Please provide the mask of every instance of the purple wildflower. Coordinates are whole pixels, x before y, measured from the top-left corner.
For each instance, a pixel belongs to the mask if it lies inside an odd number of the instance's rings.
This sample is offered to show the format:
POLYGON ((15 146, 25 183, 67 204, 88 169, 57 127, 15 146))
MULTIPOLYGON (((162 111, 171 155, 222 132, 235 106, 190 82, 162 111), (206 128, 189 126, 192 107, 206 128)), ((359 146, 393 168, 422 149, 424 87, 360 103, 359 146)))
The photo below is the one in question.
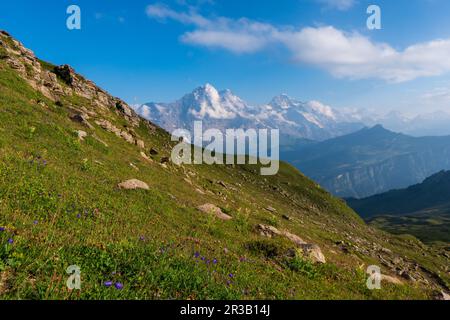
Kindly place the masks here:
POLYGON ((124 286, 123 285, 122 283, 118 282, 115 283, 115 288, 118 290, 122 290, 124 286))
POLYGON ((198 258, 200 256, 199 252, 195 252, 194 255, 195 258, 198 258))
POLYGON ((140 241, 144 241, 145 239, 146 238, 142 235, 139 237, 140 241))
POLYGON ((205 257, 202 256, 201 259, 203 262, 205 259, 205 257))
POLYGON ((229 276, 231 278, 235 277, 234 276, 233 273, 230 273, 229 276))
POLYGON ((2 232, 6 230, 4 227, 0 227, 0 232, 2 232))
POLYGON ((104 286, 107 287, 111 287, 113 283, 111 282, 113 281, 106 281, 105 283, 104 281, 104 286))
POLYGON ((213 264, 217 264, 218 260, 217 262, 217 259, 213 259, 213 264))
POLYGON ((11 238, 9 238, 8 241, 9 244, 13 244, 14 242, 15 241, 11 238))
POLYGON ((36 221, 35 219, 33 222, 34 225, 37 225, 38 223, 37 219, 36 221))
POLYGON ((77 218, 81 218, 81 214, 77 214, 77 218))

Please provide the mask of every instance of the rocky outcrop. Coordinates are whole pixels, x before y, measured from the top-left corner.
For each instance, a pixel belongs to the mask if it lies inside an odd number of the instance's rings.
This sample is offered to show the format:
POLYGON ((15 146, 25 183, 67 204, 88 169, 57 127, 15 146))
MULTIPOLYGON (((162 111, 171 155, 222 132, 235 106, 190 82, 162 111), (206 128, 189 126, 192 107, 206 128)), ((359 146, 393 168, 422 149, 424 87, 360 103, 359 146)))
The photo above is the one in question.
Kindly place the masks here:
POLYGON ((137 145, 142 148, 146 146, 145 145, 143 141, 134 137, 134 132, 125 131, 118 128, 109 121, 104 119, 99 119, 101 120, 96 120, 95 123, 105 130, 109 132, 113 133, 118 137, 122 138, 123 139, 129 143, 135 145, 137 145))
MULTIPOLYGON (((110 95, 105 91, 75 72, 71 66, 67 65, 55 66, 42 62, 36 57, 32 51, 24 47, 23 44, 14 39, 6 31, 0 31, 0 45, 6 54, 1 56, 12 69, 16 70, 21 77, 35 89, 39 91, 48 98, 53 101, 59 101, 62 95, 77 95, 84 98, 89 99, 92 104, 96 106, 99 111, 104 112, 112 110, 123 116, 131 127, 137 127, 142 119, 123 101, 110 95)), ((154 124, 148 124, 149 129, 154 129, 154 124)))

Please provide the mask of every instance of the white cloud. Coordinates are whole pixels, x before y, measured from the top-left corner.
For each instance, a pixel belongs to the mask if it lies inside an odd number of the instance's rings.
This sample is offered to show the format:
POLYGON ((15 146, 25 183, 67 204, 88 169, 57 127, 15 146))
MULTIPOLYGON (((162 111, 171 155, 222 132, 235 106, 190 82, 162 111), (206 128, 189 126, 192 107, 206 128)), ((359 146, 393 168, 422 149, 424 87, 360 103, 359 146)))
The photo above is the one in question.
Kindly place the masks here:
POLYGON ((195 29, 180 36, 181 41, 188 44, 213 48, 219 48, 242 54, 260 51, 271 45, 280 45, 288 49, 295 61, 299 63, 313 65, 326 71, 337 77, 356 79, 375 78, 391 82, 402 82, 412 80, 417 78, 441 75, 450 71, 450 39, 435 40, 412 45, 403 50, 397 50, 385 43, 377 43, 358 33, 348 33, 330 26, 318 27, 306 27, 302 29, 295 29, 291 27, 277 27, 269 24, 261 23, 244 18, 238 19, 232 19, 221 17, 210 19, 203 16, 194 11, 186 12, 177 12, 163 5, 148 5, 147 11, 148 17, 160 19, 171 19, 187 25, 192 25, 195 29))
POLYGON ((350 9, 354 5, 356 1, 354 0, 315 0, 318 2, 325 5, 325 6, 329 8, 336 9, 343 11, 350 9))

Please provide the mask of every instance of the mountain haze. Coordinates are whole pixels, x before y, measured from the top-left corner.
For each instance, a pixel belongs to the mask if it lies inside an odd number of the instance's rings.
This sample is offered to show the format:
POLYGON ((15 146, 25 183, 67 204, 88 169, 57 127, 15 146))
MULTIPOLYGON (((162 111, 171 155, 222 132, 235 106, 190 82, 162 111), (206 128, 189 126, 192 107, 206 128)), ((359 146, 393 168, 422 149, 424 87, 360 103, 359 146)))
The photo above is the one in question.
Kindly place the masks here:
POLYGON ((348 197, 361 198, 394 189, 403 188, 420 182, 429 176, 441 170, 450 169, 450 136, 436 137, 414 137, 387 130, 380 125, 369 128, 365 128, 357 132, 318 143, 309 144, 281 154, 281 159, 291 162, 309 177, 334 194, 341 197, 348 197))

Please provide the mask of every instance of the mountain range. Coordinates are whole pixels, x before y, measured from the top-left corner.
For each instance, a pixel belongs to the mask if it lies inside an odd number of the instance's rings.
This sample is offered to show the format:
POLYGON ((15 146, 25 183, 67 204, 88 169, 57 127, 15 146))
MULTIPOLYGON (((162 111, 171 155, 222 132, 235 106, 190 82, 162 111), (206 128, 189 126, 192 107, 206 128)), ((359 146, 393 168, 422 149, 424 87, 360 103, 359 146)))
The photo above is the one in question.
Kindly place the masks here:
POLYGON ((303 102, 295 100, 284 94, 273 98, 269 103, 262 106, 251 106, 228 90, 219 91, 209 83, 196 89, 173 103, 149 103, 134 106, 135 111, 145 118, 159 125, 169 131, 179 128, 192 130, 194 120, 203 120, 204 128, 216 128, 220 130, 227 128, 240 128, 244 129, 255 128, 270 128, 279 129, 282 137, 281 144, 289 144, 298 139, 323 140, 355 131, 363 127, 362 123, 355 122, 345 114, 338 111, 317 101, 303 102))
POLYGON ((443 169, 450 169, 450 136, 434 137, 414 137, 390 131, 378 125, 371 128, 366 128, 351 134, 316 143, 309 143, 281 153, 281 158, 293 164, 309 177, 334 194, 341 197, 349 197, 362 198, 394 189, 404 188, 422 181, 429 176, 443 169))
POLYGON ((393 190, 362 199, 347 198, 347 203, 361 216, 365 219, 391 232, 398 233, 406 233, 413 234, 424 240, 437 240, 450 242, 450 171, 441 171, 429 177, 419 184, 414 185, 404 189, 393 190))
POLYGON ((153 102, 132 106, 138 114, 169 131, 179 128, 192 130, 194 120, 204 120, 205 128, 216 128, 221 130, 225 128, 280 128, 281 138, 281 145, 295 145, 297 141, 310 140, 321 141, 351 133, 366 127, 370 127, 379 124, 390 130, 414 136, 437 136, 450 135, 450 113, 439 111, 417 115, 413 117, 405 115, 398 111, 393 111, 383 114, 365 109, 334 108, 317 101, 303 102, 292 98, 285 94, 274 97, 269 103, 261 105, 250 105, 242 99, 234 94, 229 89, 220 91, 210 84, 205 84, 172 103, 157 103, 153 102))
POLYGON ((278 175, 262 177, 259 173, 260 165, 177 165, 169 159, 174 146, 170 134, 153 123, 138 116, 127 103, 113 96, 79 74, 69 65, 57 66, 39 59, 21 43, 4 31, 0 32, 0 299, 102 300, 123 299, 247 300, 260 299, 444 299, 449 293, 448 250, 443 246, 425 245, 415 238, 392 235, 368 225, 342 200, 331 195, 290 165, 282 161, 278 175), (367 290, 366 267, 375 264, 381 267, 383 290, 367 290), (71 266, 82 270, 82 290, 67 290, 71 266))

